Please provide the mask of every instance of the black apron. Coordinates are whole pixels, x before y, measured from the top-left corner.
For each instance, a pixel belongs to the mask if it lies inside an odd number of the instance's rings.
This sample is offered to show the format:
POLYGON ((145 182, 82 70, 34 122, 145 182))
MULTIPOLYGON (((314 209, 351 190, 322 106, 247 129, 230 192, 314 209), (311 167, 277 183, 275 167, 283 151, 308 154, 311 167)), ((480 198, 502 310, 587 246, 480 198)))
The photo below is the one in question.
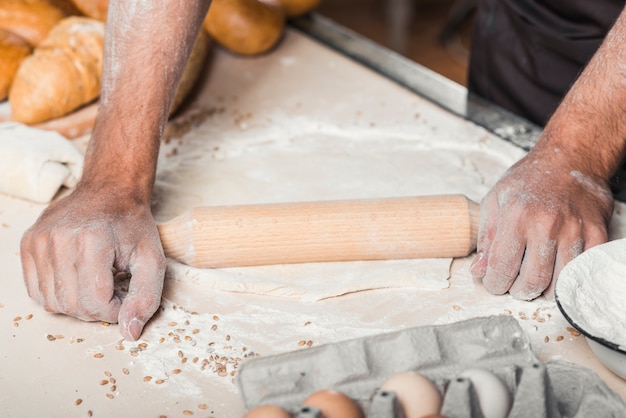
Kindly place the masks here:
POLYGON ((479 0, 478 12, 475 17, 472 38, 468 84, 469 90, 505 108, 542 126, 546 123, 562 98, 601 43, 606 34, 626 4, 625 0, 479 0))

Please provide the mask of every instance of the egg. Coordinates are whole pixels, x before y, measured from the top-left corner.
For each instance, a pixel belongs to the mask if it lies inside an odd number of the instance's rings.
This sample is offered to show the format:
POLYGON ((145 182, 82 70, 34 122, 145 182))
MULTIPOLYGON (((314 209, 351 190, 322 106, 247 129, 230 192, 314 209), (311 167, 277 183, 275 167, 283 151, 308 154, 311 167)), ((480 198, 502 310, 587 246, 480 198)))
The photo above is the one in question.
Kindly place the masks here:
POLYGON ((323 418, 362 418, 364 417, 363 413, 358 405, 346 395, 340 392, 331 390, 320 390, 310 395, 303 403, 304 405, 318 408, 322 413, 323 418))
POLYGON ((479 368, 474 368, 463 371, 459 376, 470 380, 478 398, 478 402, 484 418, 503 418, 507 417, 512 405, 512 397, 505 383, 497 376, 488 370, 479 368))
POLYGON ((380 391, 394 392, 404 413, 405 418, 420 418, 430 415, 435 415, 439 413, 442 405, 442 397, 436 385, 425 376, 416 372, 411 371, 396 374, 387 379, 380 387, 380 391))
POLYGON ((291 414, 282 408, 278 406, 272 405, 262 405, 256 407, 245 414, 242 418, 292 418, 291 414))

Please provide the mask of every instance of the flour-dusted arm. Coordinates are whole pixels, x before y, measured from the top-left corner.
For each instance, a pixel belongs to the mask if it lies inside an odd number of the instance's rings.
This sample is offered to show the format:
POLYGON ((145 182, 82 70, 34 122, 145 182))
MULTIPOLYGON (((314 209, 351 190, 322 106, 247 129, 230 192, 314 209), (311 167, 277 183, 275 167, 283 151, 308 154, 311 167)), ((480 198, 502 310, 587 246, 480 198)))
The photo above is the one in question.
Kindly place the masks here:
POLYGON ((623 158, 626 145, 626 13, 623 11, 599 49, 549 121, 535 147, 503 176, 482 202, 481 224, 478 242, 478 255, 472 267, 472 274, 483 279, 484 286, 493 294, 509 293, 516 298, 529 300, 537 297, 547 290, 550 294, 555 280, 565 264, 586 249, 606 241, 608 224, 612 213, 613 201, 608 182, 623 158))
POLYGON ((146 323, 159 307, 165 268, 165 261, 157 230, 150 209, 150 202, 160 141, 175 91, 189 54, 210 4, 208 0, 122 0, 111 1, 107 20, 102 88, 98 114, 85 159, 83 177, 71 195, 50 205, 22 239, 21 256, 28 294, 43 305, 47 311, 70 315, 86 320, 100 320, 120 323, 121 333, 127 339, 137 339, 146 323), (131 272, 132 277, 128 296, 122 300, 114 292, 112 269, 131 272))

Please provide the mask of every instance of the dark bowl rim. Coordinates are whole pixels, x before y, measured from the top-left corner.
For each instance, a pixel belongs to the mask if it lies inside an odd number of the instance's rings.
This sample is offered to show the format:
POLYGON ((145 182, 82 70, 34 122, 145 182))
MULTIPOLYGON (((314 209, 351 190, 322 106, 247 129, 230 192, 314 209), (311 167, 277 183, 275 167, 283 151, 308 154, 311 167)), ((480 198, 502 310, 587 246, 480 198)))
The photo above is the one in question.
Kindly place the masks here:
POLYGON ((578 331, 586 337, 610 349, 626 355, 626 348, 617 344, 600 337, 595 336, 591 334, 576 323, 566 312, 565 308, 561 304, 559 300, 558 294, 555 288, 555 298, 556 304, 558 308, 567 321, 578 331))

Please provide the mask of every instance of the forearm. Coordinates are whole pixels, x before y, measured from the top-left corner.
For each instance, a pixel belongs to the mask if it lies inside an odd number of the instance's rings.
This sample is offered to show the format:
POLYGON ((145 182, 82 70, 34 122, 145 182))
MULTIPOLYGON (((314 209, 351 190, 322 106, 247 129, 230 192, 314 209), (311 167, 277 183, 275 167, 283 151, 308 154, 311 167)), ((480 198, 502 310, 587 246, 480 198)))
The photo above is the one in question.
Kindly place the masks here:
POLYGON ((101 95, 97 119, 87 152, 81 185, 93 188, 105 188, 109 186, 144 203, 148 203, 153 185, 161 136, 169 114, 169 110, 188 57, 209 5, 209 0, 120 1, 112 0, 109 5, 101 95))
POLYGON ((547 125, 542 136, 538 142, 536 148, 548 153, 574 170, 584 174, 606 180, 615 172, 624 155, 626 142, 626 9, 621 14, 599 49, 576 82, 572 87, 547 125))

